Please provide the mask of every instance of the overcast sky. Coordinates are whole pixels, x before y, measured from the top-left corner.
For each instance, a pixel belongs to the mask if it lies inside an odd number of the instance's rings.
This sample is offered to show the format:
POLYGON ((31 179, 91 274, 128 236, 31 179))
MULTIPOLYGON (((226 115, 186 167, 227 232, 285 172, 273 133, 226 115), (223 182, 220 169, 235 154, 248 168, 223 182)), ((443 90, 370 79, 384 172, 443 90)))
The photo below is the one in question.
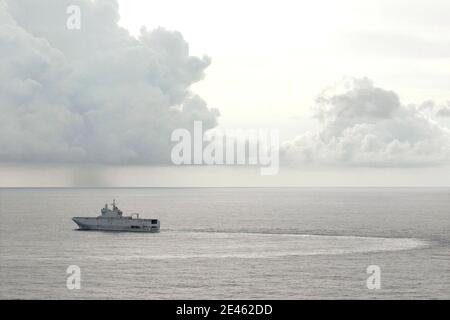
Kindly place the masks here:
POLYGON ((152 1, 123 0, 115 1, 0 0, 0 186, 143 186, 352 185, 450 185, 450 169, 450 1, 401 0, 235 1, 178 0, 152 1), (281 130, 281 167, 278 176, 260 177, 256 168, 182 168, 168 166, 170 154, 170 134, 175 128, 189 128, 194 120, 202 120, 206 128, 275 128, 281 130), (69 30, 66 25, 69 4, 79 5, 81 12, 81 30, 69 30))

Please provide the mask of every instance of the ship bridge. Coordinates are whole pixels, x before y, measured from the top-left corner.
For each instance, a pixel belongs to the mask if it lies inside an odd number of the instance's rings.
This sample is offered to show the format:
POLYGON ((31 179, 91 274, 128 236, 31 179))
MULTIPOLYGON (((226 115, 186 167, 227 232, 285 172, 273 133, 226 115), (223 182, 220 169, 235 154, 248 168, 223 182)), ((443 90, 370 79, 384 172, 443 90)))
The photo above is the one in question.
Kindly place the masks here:
POLYGON ((104 217, 122 217, 122 212, 116 205, 115 199, 114 198, 112 205, 112 209, 109 208, 107 203, 106 205, 105 203, 105 207, 101 209, 101 216, 104 217))

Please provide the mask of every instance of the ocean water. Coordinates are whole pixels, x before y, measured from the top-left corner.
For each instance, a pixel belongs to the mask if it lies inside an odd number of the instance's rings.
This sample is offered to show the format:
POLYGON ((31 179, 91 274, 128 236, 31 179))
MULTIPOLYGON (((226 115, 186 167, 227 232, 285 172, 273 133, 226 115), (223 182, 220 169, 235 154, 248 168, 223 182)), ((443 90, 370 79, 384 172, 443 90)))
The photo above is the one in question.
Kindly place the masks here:
POLYGON ((0 299, 286 299, 450 299, 450 188, 192 188, 70 189, 0 189, 0 299), (114 197, 125 213, 140 212, 141 217, 161 219, 161 232, 157 234, 79 231, 71 220, 72 216, 96 216, 105 202, 111 202, 114 197), (69 290, 66 286, 68 265, 78 265, 81 271, 81 289, 69 290), (376 290, 367 289, 368 265, 378 265, 381 271, 381 288, 376 290))

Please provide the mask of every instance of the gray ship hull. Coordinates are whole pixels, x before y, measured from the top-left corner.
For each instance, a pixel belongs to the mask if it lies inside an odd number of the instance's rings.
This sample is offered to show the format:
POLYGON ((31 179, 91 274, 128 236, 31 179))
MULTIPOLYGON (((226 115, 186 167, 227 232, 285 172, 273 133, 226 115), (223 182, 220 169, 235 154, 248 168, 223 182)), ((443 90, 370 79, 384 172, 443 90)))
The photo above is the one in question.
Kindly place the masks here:
POLYGON ((159 220, 155 219, 133 219, 130 217, 122 217, 118 218, 114 217, 75 217, 71 219, 79 226, 79 230, 91 230, 110 231, 143 232, 159 232, 160 228, 160 224, 159 220))

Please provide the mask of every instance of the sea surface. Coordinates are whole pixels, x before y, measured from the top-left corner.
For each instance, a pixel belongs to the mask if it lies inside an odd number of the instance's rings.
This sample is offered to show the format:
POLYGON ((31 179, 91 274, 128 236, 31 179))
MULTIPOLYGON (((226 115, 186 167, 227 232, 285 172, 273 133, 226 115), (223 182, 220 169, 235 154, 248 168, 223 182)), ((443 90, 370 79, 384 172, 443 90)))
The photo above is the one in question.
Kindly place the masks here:
POLYGON ((59 189, 0 189, 0 298, 7 299, 323 299, 450 299, 450 188, 135 188, 83 189, 63 188, 59 189), (71 216, 97 216, 106 202, 111 202, 114 197, 124 213, 140 212, 141 217, 161 219, 161 232, 156 234, 89 231, 78 231, 71 216), (67 269, 71 265, 79 266, 81 273, 81 289, 69 290, 66 285, 67 269), (366 269, 372 265, 380 267, 380 289, 368 289, 366 281, 369 276, 366 269))

